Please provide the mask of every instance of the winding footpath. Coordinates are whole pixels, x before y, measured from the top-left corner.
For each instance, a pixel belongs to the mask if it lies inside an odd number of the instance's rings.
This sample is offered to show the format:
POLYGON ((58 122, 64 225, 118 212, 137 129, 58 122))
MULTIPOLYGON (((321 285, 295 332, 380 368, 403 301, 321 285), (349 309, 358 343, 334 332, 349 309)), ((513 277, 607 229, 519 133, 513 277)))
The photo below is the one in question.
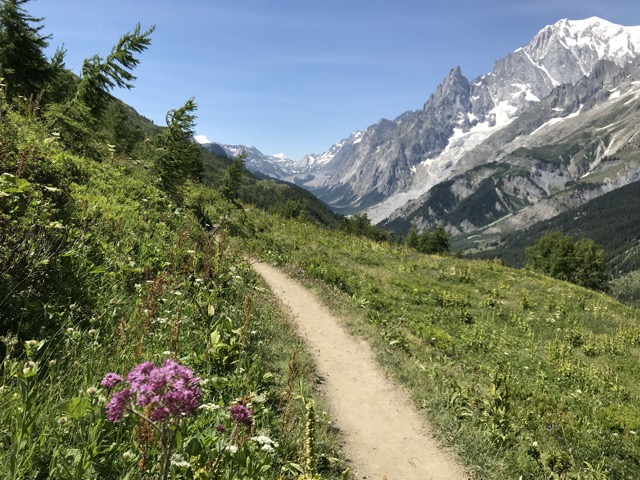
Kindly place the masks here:
POLYGON ((351 463, 351 468, 357 478, 379 480, 460 480, 466 480, 470 478, 451 453, 443 449, 431 435, 428 427, 404 389, 387 377, 377 364, 368 344, 348 333, 337 318, 307 289, 278 270, 264 263, 256 263, 252 266, 263 278, 280 302, 290 309, 292 318, 314 357, 334 422, 341 432, 345 451, 351 463))

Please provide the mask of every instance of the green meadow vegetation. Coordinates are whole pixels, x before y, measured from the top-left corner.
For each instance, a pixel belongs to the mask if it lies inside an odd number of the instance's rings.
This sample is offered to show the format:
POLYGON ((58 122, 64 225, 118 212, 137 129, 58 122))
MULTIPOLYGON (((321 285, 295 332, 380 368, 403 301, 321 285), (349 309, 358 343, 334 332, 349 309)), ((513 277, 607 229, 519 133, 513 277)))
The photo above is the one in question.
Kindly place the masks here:
MULTIPOLYGON (((194 98, 167 112, 167 127, 156 127, 110 95, 114 87, 132 88, 138 58, 151 44, 153 30, 138 26, 118 40, 109 56, 87 58, 80 78, 64 69, 64 51, 47 60, 42 53, 50 38, 41 34, 42 24, 24 11, 28 0, 0 1, 0 475, 8 479, 289 479, 350 478, 321 396, 316 395, 314 364, 294 330, 245 259, 250 256, 277 264, 315 290, 355 333, 369 340, 386 371, 406 386, 443 441, 458 453, 469 469, 482 479, 640 479, 639 311, 605 295, 525 270, 510 269, 497 262, 425 254, 398 243, 362 215, 342 219, 296 187, 246 174, 240 158, 232 160, 201 151, 191 140, 197 108, 194 98)), ((449 239, 414 233, 418 250, 447 252, 449 239)))
POLYGON ((455 450, 480 479, 631 479, 640 477, 640 388, 638 384, 640 345, 639 312, 604 295, 526 270, 511 269, 498 262, 425 255, 407 247, 323 230, 302 222, 268 217, 254 210, 259 234, 243 243, 258 257, 281 266, 316 290, 345 319, 350 329, 372 342, 380 361, 391 375, 407 386, 428 419, 435 425, 441 438, 455 450))
POLYGON ((23 0, 9 0, 0 2, 0 479, 148 479, 343 478, 349 475, 321 398, 316 397, 314 364, 288 322, 241 255, 229 248, 229 236, 251 234, 241 207, 228 189, 240 187, 229 179, 233 162, 203 153, 191 140, 196 108, 194 99, 167 113, 167 127, 157 128, 108 94, 116 86, 132 87, 138 58, 150 44, 153 27, 143 32, 140 26, 121 37, 108 57, 86 59, 80 78, 63 69, 63 51, 50 60, 41 53, 49 38, 41 34, 41 20, 29 17, 23 0))
POLYGON ((344 466, 337 450, 337 444, 319 404, 316 424, 307 427, 307 406, 313 403, 314 366, 302 345, 244 260, 228 248, 228 230, 241 231, 243 226, 232 218, 238 210, 205 186, 193 184, 184 189, 184 205, 179 206, 157 186, 140 159, 109 158, 98 162, 68 153, 36 118, 5 108, 1 124, 0 174, 0 323, 1 331, 0 400, 0 477, 12 479, 156 478, 160 449, 151 424, 132 416, 111 424, 104 411, 110 392, 99 384, 108 371, 124 375, 138 364, 149 360, 159 366, 169 357, 189 367, 200 380, 200 405, 194 417, 182 419, 172 445, 171 478, 294 478, 309 473, 338 478, 344 466), (234 425, 229 408, 240 404, 252 411, 252 424, 234 425), (221 220, 216 231, 202 226, 192 202, 208 199, 202 209, 207 217, 221 220), (304 447, 313 439, 315 449, 304 447))

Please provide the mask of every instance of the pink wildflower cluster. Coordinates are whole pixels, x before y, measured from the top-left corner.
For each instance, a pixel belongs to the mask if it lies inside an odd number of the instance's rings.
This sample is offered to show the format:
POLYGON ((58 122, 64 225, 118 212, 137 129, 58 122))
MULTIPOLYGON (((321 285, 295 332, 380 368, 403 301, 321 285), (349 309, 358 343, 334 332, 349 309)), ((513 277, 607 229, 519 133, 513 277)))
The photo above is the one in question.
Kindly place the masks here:
MULTIPOLYGON (((127 377, 129 387, 115 393, 105 407, 108 419, 113 422, 120 420, 129 407, 136 406, 150 411, 149 419, 153 421, 162 421, 170 415, 177 416, 188 416, 193 414, 199 406, 201 391, 199 387, 200 379, 194 375, 190 369, 181 365, 172 359, 167 359, 160 368, 149 362, 144 362, 133 368, 127 377)), ((111 389, 117 384, 123 382, 121 377, 114 373, 107 373, 100 384, 106 388, 111 389)))
POLYGON ((247 426, 251 426, 253 422, 253 414, 252 410, 246 408, 244 405, 238 404, 230 407, 230 411, 232 420, 238 424, 247 426))

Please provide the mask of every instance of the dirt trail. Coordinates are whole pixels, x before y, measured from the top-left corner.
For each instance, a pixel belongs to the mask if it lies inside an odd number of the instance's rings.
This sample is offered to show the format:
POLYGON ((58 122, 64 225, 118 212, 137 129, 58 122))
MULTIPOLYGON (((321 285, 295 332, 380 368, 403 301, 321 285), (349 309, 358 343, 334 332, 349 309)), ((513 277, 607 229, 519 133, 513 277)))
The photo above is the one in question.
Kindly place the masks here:
POLYGON ((357 478, 382 480, 385 475, 388 480, 401 480, 410 479, 421 480, 440 479, 462 480, 470 478, 450 453, 443 449, 430 434, 427 426, 405 391, 386 376, 377 365, 368 344, 347 333, 338 319, 329 312, 311 292, 276 269, 264 263, 257 263, 252 266, 261 275, 280 301, 290 309, 300 333, 306 340, 318 366, 318 373, 324 379, 323 386, 336 425, 341 431, 345 444, 345 450, 352 463, 351 467, 357 478))

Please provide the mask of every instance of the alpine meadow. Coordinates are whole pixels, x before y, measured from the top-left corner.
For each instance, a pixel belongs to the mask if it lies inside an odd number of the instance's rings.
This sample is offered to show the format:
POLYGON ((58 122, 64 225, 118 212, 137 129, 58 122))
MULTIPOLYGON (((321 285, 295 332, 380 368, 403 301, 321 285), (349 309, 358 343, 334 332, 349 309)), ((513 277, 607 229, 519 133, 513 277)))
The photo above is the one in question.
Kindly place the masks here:
MULTIPOLYGON (((0 477, 8 479, 195 479, 362 479, 350 446, 351 434, 336 418, 316 356, 296 325, 296 319, 252 267, 257 261, 273 265, 313 293, 353 339, 371 347, 375 366, 410 395, 410 405, 440 444, 463 467, 466 479, 632 480, 640 477, 640 313, 630 292, 640 291, 636 270, 638 226, 626 208, 637 191, 638 138, 629 125, 640 110, 640 59, 626 57, 622 65, 601 57, 565 83, 542 80, 525 68, 521 85, 535 77, 540 87, 505 87, 495 75, 470 84, 456 68, 421 111, 402 114, 403 123, 383 121, 350 137, 330 152, 296 162, 258 155, 257 149, 196 142, 197 98, 166 106, 166 125, 158 126, 116 97, 118 89, 134 89, 137 69, 153 45, 156 26, 137 24, 116 39, 108 55, 87 57, 78 76, 66 67, 64 47, 49 58, 45 52, 54 37, 46 32, 45 20, 29 14, 30 0, 0 0, 0 477), (623 241, 607 240, 600 229, 604 217, 625 233, 623 241), (426 180, 428 155, 438 167, 451 160, 454 167, 426 180), (614 93, 595 93, 591 67, 614 93), (517 110, 510 110, 498 96, 517 99, 517 110), (401 193, 414 192, 409 203, 396 204, 401 193), (600 144, 589 135, 607 125, 600 144), (507 121, 496 112, 499 105, 514 118, 507 121)), ((517 62, 501 61, 496 68, 509 71, 517 62)), ((558 32, 547 26, 546 41, 558 32)))

